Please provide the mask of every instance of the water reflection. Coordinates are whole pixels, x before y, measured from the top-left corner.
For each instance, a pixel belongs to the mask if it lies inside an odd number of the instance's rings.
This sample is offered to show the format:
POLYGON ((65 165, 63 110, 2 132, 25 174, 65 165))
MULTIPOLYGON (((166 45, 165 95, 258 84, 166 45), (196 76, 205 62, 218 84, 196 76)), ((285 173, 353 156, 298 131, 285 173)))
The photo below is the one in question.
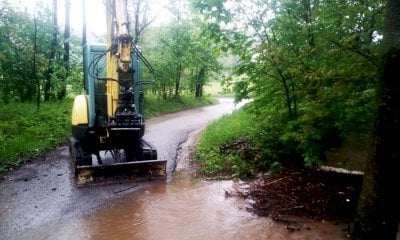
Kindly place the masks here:
POLYGON ((340 227, 327 223, 318 223, 301 220, 301 230, 291 232, 283 225, 275 222, 268 218, 261 218, 253 215, 246 210, 246 203, 239 198, 227 196, 224 192, 232 190, 232 181, 209 182, 193 179, 183 174, 175 177, 171 182, 154 184, 150 187, 135 191, 109 203, 91 213, 50 223, 47 225, 26 233, 21 236, 17 236, 13 239, 71 239, 78 240, 83 239, 108 240, 112 239, 121 240, 129 239, 134 240, 218 240, 232 239, 271 240, 290 239, 303 240, 335 240, 346 239, 340 227))
POLYGON ((338 236, 343 235, 337 227, 326 223, 317 224, 311 227, 316 230, 307 229, 291 233, 282 225, 278 224, 267 218, 259 218, 246 211, 244 202, 239 199, 225 196, 225 191, 231 188, 232 181, 212 182, 203 182, 184 177, 177 177, 169 183, 156 185, 130 195, 111 204, 100 211, 83 219, 84 223, 77 231, 86 232, 80 236, 87 236, 91 239, 179 239, 277 239, 342 239, 338 236))

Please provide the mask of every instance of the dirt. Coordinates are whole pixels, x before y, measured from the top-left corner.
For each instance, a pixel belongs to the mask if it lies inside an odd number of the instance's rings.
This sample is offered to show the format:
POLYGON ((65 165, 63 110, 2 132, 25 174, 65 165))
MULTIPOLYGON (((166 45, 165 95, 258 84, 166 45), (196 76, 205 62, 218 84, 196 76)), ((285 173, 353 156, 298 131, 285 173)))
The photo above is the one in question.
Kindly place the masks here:
POLYGON ((250 210, 260 216, 268 216, 277 221, 281 221, 285 222, 287 218, 296 217, 306 218, 317 221, 328 221, 338 225, 347 225, 347 229, 344 230, 348 236, 349 227, 356 213, 358 200, 360 194, 362 182, 364 165, 367 158, 367 152, 366 145, 361 145, 351 139, 344 142, 342 147, 335 151, 326 153, 327 156, 326 165, 318 169, 306 169, 295 166, 283 166, 281 170, 263 176, 251 182, 247 194, 243 196, 251 200, 253 204, 250 210))
POLYGON ((269 216, 278 221, 286 220, 288 216, 304 217, 319 221, 328 221, 339 224, 350 224, 355 214, 362 181, 362 175, 335 172, 331 171, 302 170, 296 167, 286 166, 281 170, 251 182, 248 193, 242 196, 253 200, 251 211, 255 212, 258 216, 269 216))

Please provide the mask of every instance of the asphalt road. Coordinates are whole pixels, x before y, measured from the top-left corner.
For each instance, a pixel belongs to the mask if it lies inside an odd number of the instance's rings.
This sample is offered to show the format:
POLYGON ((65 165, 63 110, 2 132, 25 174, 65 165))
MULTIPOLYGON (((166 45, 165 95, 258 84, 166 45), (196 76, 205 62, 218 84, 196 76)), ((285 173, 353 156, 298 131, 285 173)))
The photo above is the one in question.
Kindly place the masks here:
MULTIPOLYGON (((54 228, 71 219, 78 219, 82 216, 95 213, 99 209, 120 200, 125 195, 147 187, 152 184, 158 184, 151 182, 109 185, 84 188, 77 188, 70 170, 68 146, 61 146, 38 159, 34 159, 17 170, 11 171, 0 179, 0 239, 46 239, 46 232, 51 232, 54 228)), ((218 105, 190 110, 166 115, 150 119, 146 123, 146 132, 144 138, 157 147, 159 159, 167 159, 167 172, 170 180, 175 167, 177 151, 180 143, 184 142, 190 132, 203 128, 210 122, 235 109, 232 99, 222 98, 218 105)))

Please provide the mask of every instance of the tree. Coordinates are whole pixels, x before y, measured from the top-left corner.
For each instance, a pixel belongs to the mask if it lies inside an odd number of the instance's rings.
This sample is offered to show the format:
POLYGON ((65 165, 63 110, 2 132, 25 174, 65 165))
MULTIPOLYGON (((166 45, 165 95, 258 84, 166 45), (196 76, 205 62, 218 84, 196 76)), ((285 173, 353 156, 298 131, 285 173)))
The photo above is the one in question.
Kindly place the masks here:
POLYGON ((187 65, 187 69, 190 73, 189 82, 190 89, 194 94, 195 98, 199 98, 203 96, 203 88, 207 82, 211 74, 219 72, 222 67, 217 60, 218 52, 212 51, 217 47, 209 42, 209 37, 206 33, 206 25, 202 23, 199 19, 194 19, 192 25, 192 29, 190 45, 188 50, 190 54, 189 55, 187 65))
POLYGON ((184 72, 187 67, 188 61, 190 54, 189 48, 191 43, 190 32, 190 23, 179 23, 174 22, 173 24, 166 26, 159 30, 158 34, 159 38, 158 42, 152 48, 147 50, 150 61, 154 64, 158 77, 160 91, 164 99, 172 95, 176 99, 180 98, 179 97, 184 72))
POLYGON ((59 93, 58 96, 59 99, 63 99, 65 97, 66 93, 66 85, 65 81, 68 79, 70 72, 70 0, 65 0, 65 17, 64 38, 64 48, 63 59, 65 74, 63 79, 62 88, 59 93))
POLYGON ((348 0, 336 2, 314 0, 290 1, 266 0, 223 0, 217 1, 204 0, 193 2, 207 18, 214 43, 223 46, 239 58, 235 73, 225 82, 234 86, 237 102, 243 98, 252 98, 251 108, 260 121, 267 125, 273 125, 272 120, 279 122, 279 128, 275 128, 282 149, 270 149, 269 153, 275 151, 302 155, 295 160, 303 160, 306 166, 316 166, 324 161, 324 154, 326 150, 340 146, 343 137, 352 134, 367 133, 371 116, 371 112, 377 68, 377 50, 381 41, 373 36, 378 36, 382 33, 381 17, 382 1, 354 1, 348 0))
POLYGON ((65 71, 62 61, 61 52, 61 45, 58 39, 53 42, 55 25, 52 22, 52 12, 44 2, 39 0, 35 6, 34 16, 30 15, 25 9, 21 10, 18 6, 14 6, 6 0, 0 0, 0 86, 0 99, 2 102, 23 101, 31 101, 35 99, 38 103, 42 100, 46 83, 50 83, 52 96, 59 96, 65 94, 65 82, 58 81, 57 79, 63 79, 65 71), (55 43, 56 49, 54 55, 57 61, 50 61, 51 53, 50 46, 55 43), (49 74, 52 70, 53 74, 49 74))
POLYGON ((133 24, 133 39, 133 44, 137 45, 139 42, 142 36, 144 31, 156 18, 156 16, 150 16, 150 12, 149 3, 148 1, 138 0, 131 0, 130 3, 131 4, 133 8, 133 12, 132 16, 134 21, 130 20, 133 24))
POLYGON ((36 12, 34 15, 34 26, 33 45, 33 50, 32 73, 32 77, 36 83, 37 85, 37 95, 36 99, 37 109, 38 111, 40 108, 40 101, 41 97, 40 92, 41 85, 37 75, 36 64, 37 44, 37 23, 36 12))
POLYGON ((52 42, 51 40, 49 59, 48 70, 44 87, 44 100, 49 102, 50 98, 50 93, 52 86, 52 81, 51 81, 53 73, 55 72, 55 63, 56 59, 57 43, 58 30, 57 5, 57 0, 53 0, 52 19, 52 42))
MULTIPOLYGON (((15 8, 6 1, 2 1, 0 7, 0 61, 0 98, 3 102, 18 101, 30 101, 35 97, 37 82, 33 79, 32 68, 27 68, 27 66, 32 66, 33 54, 34 49, 33 44, 33 36, 35 33, 35 28, 31 16, 15 8)), ((37 18, 38 29, 43 30, 36 35, 43 41, 43 31, 44 22, 37 18)), ((40 64, 42 59, 39 53, 37 57, 37 62, 40 64)), ((38 47, 38 52, 40 52, 44 49, 38 47)), ((41 72, 39 68, 38 70, 39 74, 41 72)))
POLYGON ((148 58, 156 71, 157 79, 153 92, 159 94, 163 99, 172 98, 179 99, 179 93, 186 91, 200 98, 203 94, 203 88, 212 74, 218 72, 220 65, 216 59, 215 47, 208 41, 208 37, 203 31, 203 25, 199 20, 192 19, 178 25, 176 22, 160 27, 149 29, 143 42, 144 53, 148 58))
POLYGON ((70 50, 70 5, 70 0, 65 0, 65 18, 64 37, 64 53, 63 57, 65 69, 66 69, 67 73, 69 72, 69 68, 70 50))
POLYGON ((361 194, 358 205, 358 211, 352 227, 352 239, 383 239, 387 240, 396 239, 400 217, 400 199, 398 191, 400 182, 399 174, 400 164, 400 151, 398 139, 400 135, 400 51, 400 2, 396 0, 388 0, 386 5, 385 24, 383 39, 382 60, 377 88, 377 108, 376 117, 374 123, 374 140, 371 157, 367 163, 364 176, 361 194))
POLYGON ((185 63, 186 65, 188 54, 188 50, 190 43, 190 24, 186 23, 185 22, 187 16, 184 13, 188 10, 188 6, 186 6, 182 0, 172 0, 169 6, 169 10, 173 13, 176 18, 171 26, 170 39, 172 40, 169 44, 170 52, 173 56, 174 62, 171 62, 175 72, 174 75, 175 83, 174 98, 178 100, 181 84, 182 75, 184 68, 185 63))

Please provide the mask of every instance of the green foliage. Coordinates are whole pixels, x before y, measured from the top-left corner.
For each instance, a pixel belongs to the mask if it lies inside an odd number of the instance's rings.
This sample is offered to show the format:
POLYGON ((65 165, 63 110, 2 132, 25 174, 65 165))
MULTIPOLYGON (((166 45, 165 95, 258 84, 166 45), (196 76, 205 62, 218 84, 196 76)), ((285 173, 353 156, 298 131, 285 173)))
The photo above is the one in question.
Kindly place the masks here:
POLYGON ((238 5, 233 1, 202 1, 194 4, 210 23, 209 28, 216 43, 220 43, 223 38, 223 44, 230 52, 237 55, 239 61, 234 71, 235 76, 231 76, 225 79, 226 84, 233 87, 236 94, 236 101, 247 98, 253 98, 252 113, 265 133, 255 140, 263 147, 264 151, 277 151, 279 156, 301 156, 306 166, 320 165, 324 160, 324 154, 326 150, 339 147, 343 139, 348 135, 368 133, 371 126, 374 91, 379 62, 378 53, 381 42, 384 1, 342 1, 336 2, 307 0, 301 1, 252 0, 238 5), (271 135, 276 137, 274 146, 268 145, 267 141, 271 135), (229 18, 217 19, 221 15, 229 16, 229 18))
MULTIPOLYGON (((173 98, 177 98, 186 92, 192 94, 197 97, 202 97, 204 94, 204 87, 216 73, 218 73, 221 67, 217 60, 217 54, 210 45, 208 37, 201 32, 204 27, 201 21, 194 17, 185 21, 181 21, 178 16, 177 20, 165 26, 150 29, 144 37, 142 45, 144 54, 149 60, 155 69, 156 75, 156 82, 151 91, 159 95, 164 99, 173 98)), ((145 78, 153 78, 151 77, 145 72, 145 78)))
POLYGON ((61 102, 49 102, 43 103, 39 111, 34 103, 12 103, 0 106, 0 172, 10 167, 17 165, 28 156, 36 156, 53 147, 59 144, 64 143, 70 134, 70 118, 72 105, 71 101, 65 101, 61 102))
POLYGON ((214 104, 216 103, 216 99, 212 97, 208 97, 196 98, 192 96, 180 96, 179 99, 163 99, 158 96, 154 95, 146 95, 144 102, 144 114, 145 118, 148 118, 160 115, 166 113, 174 112, 187 109, 204 106, 214 104))
MULTIPOLYGON (((12 4, 7 0, 0 0, 0 101, 5 103, 16 101, 31 101, 37 99, 38 93, 41 100, 46 93, 52 99, 57 99, 65 94, 66 78, 67 74, 64 67, 62 59, 62 40, 60 37, 56 45, 55 59, 50 59, 50 50, 53 26, 51 22, 51 10, 40 1, 37 2, 35 10, 34 16, 21 9, 12 4), (50 79, 48 92, 45 93, 45 87, 46 79, 50 79)), ((71 65, 74 66, 81 60, 75 56, 71 58, 71 65)), ((77 47, 74 44, 72 48, 77 47)))
POLYGON ((199 143, 196 148, 196 156, 195 161, 199 167, 199 171, 207 176, 220 176, 241 177, 239 178, 255 176, 260 170, 272 166, 275 159, 272 155, 268 155, 267 151, 263 151, 263 147, 257 140, 264 136, 265 132, 261 129, 250 112, 242 109, 234 112, 230 115, 226 115, 209 125, 202 134, 199 143))
POLYGON ((231 117, 226 116, 210 124, 203 133, 200 141, 196 149, 196 161, 200 167, 200 171, 207 175, 222 174, 232 174, 233 162, 238 159, 231 155, 225 156, 220 156, 219 147, 237 138, 245 136, 249 132, 244 129, 247 127, 250 116, 246 115, 244 111, 235 111, 231 117))

